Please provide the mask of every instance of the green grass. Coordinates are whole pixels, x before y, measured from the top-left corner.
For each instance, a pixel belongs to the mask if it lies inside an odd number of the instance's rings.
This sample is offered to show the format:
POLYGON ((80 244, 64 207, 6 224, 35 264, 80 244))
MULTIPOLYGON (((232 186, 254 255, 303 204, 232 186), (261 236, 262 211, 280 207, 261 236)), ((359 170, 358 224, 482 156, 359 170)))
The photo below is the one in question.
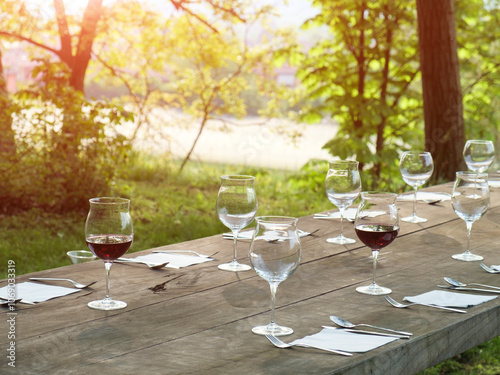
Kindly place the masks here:
MULTIPOLYGON (((131 198, 131 214, 134 221, 134 240, 130 253, 158 246, 187 241, 228 231, 216 216, 215 205, 221 174, 250 174, 256 176, 256 189, 259 205, 258 214, 301 216, 333 208, 324 195, 323 181, 327 166, 324 162, 312 163, 299 172, 292 172, 231 166, 190 163, 181 176, 177 175, 177 165, 165 157, 151 157, 135 154, 129 161, 124 179, 116 181, 113 194, 131 198)), ((50 214, 34 209, 18 215, 0 217, 0 253, 2 257, 0 267, 0 279, 7 278, 7 260, 15 260, 17 275, 58 267, 71 264, 66 251, 86 248, 84 237, 85 212, 60 215, 50 214)), ((450 374, 500 374, 500 337, 492 340, 422 372, 425 375, 450 374)))

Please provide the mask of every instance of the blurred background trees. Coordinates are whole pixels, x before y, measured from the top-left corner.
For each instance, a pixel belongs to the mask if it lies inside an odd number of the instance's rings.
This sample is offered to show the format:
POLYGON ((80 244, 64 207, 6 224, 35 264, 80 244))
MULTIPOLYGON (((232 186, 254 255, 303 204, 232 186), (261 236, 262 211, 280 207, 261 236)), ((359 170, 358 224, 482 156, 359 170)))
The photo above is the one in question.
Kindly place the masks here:
MULTIPOLYGON (((311 2, 318 14, 303 24, 303 30, 318 30, 310 46, 304 46, 292 30, 271 27, 275 10, 265 3, 240 0, 194 2, 166 0, 156 3, 134 0, 122 0, 103 4, 102 0, 82 2, 83 8, 62 0, 47 2, 4 0, 0 5, 0 49, 4 51, 20 46, 30 53, 36 65, 31 85, 20 88, 15 94, 7 92, 5 81, 0 79, 0 144, 1 158, 0 207, 9 212, 34 206, 59 211, 86 208, 88 196, 107 193, 126 164, 131 145, 138 133, 146 133, 156 127, 183 126, 178 120, 168 120, 164 113, 174 110, 185 115, 182 119, 197 126, 198 136, 178 168, 183 171, 208 120, 223 119, 222 132, 231 126, 231 119, 245 118, 249 113, 313 123, 329 117, 338 123, 339 129, 334 139, 325 139, 325 147, 334 158, 356 158, 362 164, 364 189, 401 190, 398 165, 401 150, 433 147, 438 171, 434 182, 450 179, 461 161, 464 138, 488 138, 498 142, 500 84, 500 55, 499 0, 446 1, 449 26, 456 32, 456 47, 460 78, 460 91, 439 94, 457 105, 453 113, 438 103, 432 126, 424 113, 425 71, 440 72, 419 54, 428 46, 439 51, 432 34, 421 36, 417 24, 438 13, 421 8, 425 2, 414 0, 315 0, 311 2), (283 65, 297 69, 295 84, 277 83, 274 69, 283 65), (250 37, 256 28, 261 35, 257 40, 250 37), (449 133, 444 125, 451 122, 456 126, 449 133)), ((304 168, 304 174, 317 172, 312 161, 304 168)), ((319 185, 322 179, 316 176, 312 179, 319 185)))

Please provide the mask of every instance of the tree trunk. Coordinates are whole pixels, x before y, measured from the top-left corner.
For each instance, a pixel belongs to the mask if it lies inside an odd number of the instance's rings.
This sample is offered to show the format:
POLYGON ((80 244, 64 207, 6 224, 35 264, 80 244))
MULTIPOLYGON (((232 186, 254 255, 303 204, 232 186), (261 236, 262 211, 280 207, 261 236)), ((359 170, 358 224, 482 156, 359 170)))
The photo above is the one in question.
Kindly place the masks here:
POLYGON ((417 0, 417 11, 420 54, 422 77, 425 129, 425 148, 433 155, 435 170, 431 181, 454 180, 456 171, 463 169, 464 165, 462 152, 465 141, 462 98, 460 82, 453 0, 417 0))

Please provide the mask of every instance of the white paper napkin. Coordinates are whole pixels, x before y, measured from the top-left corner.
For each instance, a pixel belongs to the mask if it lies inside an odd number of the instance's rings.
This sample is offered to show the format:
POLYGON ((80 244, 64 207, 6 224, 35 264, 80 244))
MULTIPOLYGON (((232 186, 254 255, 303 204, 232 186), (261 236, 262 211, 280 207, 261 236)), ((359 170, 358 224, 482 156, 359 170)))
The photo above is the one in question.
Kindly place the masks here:
POLYGON ((305 338, 294 340, 291 344, 319 345, 319 346, 334 350, 341 350, 351 352, 366 352, 391 342, 399 338, 388 337, 347 332, 340 329, 335 329, 325 328, 317 334, 303 337, 305 338))
POLYGON ((500 187, 500 180, 488 180, 488 185, 491 187, 496 187, 494 188, 500 187))
MULTIPOLYGON (((439 200, 444 201, 451 200, 451 198, 450 194, 445 193, 433 192, 421 191, 417 191, 417 200, 422 200, 435 201, 439 200)), ((399 195, 398 194, 397 200, 402 201, 413 201, 414 197, 414 193, 412 192, 410 193, 406 193, 399 195)))
MULTIPOLYGON (((238 239, 246 239, 251 240, 254 232, 254 229, 251 230, 238 233, 238 239)), ((311 233, 298 229, 299 238, 300 237, 304 237, 309 235, 311 233)), ((233 235, 232 232, 226 232, 228 233, 223 233, 223 238, 228 239, 233 239, 233 235)), ((268 236, 272 237, 272 235, 270 231, 268 236)))
MULTIPOLYGON (((357 208, 347 208, 344 212, 344 219, 351 221, 354 221, 356 216, 357 208)), ((334 219, 340 219, 340 211, 336 211, 329 214, 315 214, 315 218, 319 218, 319 219, 323 218, 334 219)))
MULTIPOLYGON (((15 285, 16 295, 16 299, 22 298, 21 303, 24 299, 27 302, 42 302, 54 298, 63 296, 81 291, 81 289, 72 288, 64 287, 33 282, 24 282, 15 285)), ((7 298, 8 286, 0 288, 0 296, 3 298, 7 298)))
POLYGON ((204 257, 179 254, 161 253, 152 253, 150 254, 136 257, 134 259, 158 264, 166 262, 170 262, 164 267, 178 269, 180 268, 213 260, 213 258, 206 258, 204 257))
POLYGON ((500 265, 493 265, 489 268, 491 268, 495 270, 500 271, 500 265))
POLYGON ((497 298, 497 296, 489 296, 472 294, 460 293, 439 290, 435 290, 415 296, 404 297, 404 301, 436 305, 444 307, 450 307, 465 308, 483 303, 497 298))

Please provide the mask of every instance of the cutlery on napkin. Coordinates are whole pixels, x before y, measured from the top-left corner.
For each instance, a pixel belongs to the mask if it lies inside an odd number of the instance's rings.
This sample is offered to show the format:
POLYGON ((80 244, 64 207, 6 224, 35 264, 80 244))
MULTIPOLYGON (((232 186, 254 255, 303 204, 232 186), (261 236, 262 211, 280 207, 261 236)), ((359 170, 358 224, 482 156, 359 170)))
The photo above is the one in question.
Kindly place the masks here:
POLYGON ((213 261, 213 258, 202 257, 195 255, 174 254, 170 253, 165 253, 152 253, 147 255, 139 256, 135 258, 130 258, 137 260, 152 263, 158 264, 168 262, 168 264, 164 267, 178 269, 184 267, 209 261, 213 261))
MULTIPOLYGON (((417 191, 417 200, 426 202, 427 203, 432 204, 441 202, 451 200, 450 194, 444 193, 435 192, 421 191, 417 191)), ((402 201, 414 201, 414 192, 406 193, 398 195, 397 200, 402 201)))
POLYGON ((343 329, 333 328, 323 328, 323 330, 318 333, 293 341, 291 344, 298 345, 304 345, 321 346, 333 350, 340 350, 350 352, 366 352, 399 339, 395 337, 388 337, 377 335, 370 335, 366 334, 349 332, 343 329))
POLYGON ((405 339, 409 339, 410 337, 411 336, 389 333, 379 332, 363 330, 356 329, 340 328, 335 327, 331 326, 322 326, 323 328, 328 329, 337 329, 342 331, 360 334, 374 335, 379 336, 398 338, 405 339))
POLYGON ((450 307, 465 308, 481 304, 482 303, 490 301, 498 297, 496 296, 487 296, 471 294, 450 292, 449 291, 436 290, 428 292, 415 296, 410 296, 404 297, 404 301, 420 303, 430 304, 445 307, 450 307))
MULTIPOLYGON (((252 230, 241 232, 238 235, 238 239, 244 239, 251 240, 253 236, 254 231, 252 228, 252 230)), ((311 234, 310 232, 306 232, 302 230, 298 229, 298 231, 299 237, 303 237, 307 236, 311 234)), ((222 235, 224 239, 233 239, 233 233, 229 232, 227 232, 222 235)))
MULTIPOLYGON (((33 304, 36 302, 43 302, 53 298, 64 296, 81 291, 82 289, 71 288, 58 286, 32 282, 24 282, 22 283, 16 284, 16 299, 21 299, 20 303, 33 304)), ((0 298, 5 300, 8 292, 7 287, 0 288, 0 298)))
POLYGON ((462 291, 473 291, 480 292, 493 293, 500 294, 500 290, 487 289, 468 287, 455 286, 447 285, 437 285, 438 287, 446 289, 462 291))

